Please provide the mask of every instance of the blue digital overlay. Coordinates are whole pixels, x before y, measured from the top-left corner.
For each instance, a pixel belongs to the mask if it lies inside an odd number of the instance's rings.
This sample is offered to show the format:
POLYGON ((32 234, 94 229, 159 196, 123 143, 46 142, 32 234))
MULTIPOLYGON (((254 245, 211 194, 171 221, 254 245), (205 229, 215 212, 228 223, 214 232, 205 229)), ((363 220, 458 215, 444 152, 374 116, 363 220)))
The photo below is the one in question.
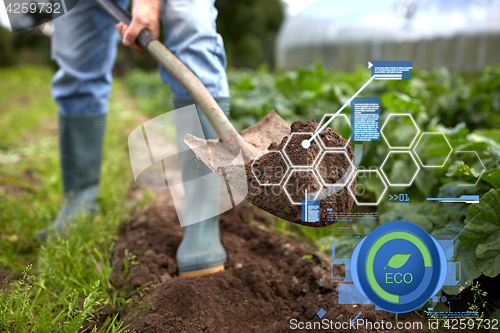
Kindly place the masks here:
MULTIPOLYGON (((379 226, 357 244, 352 255, 350 269, 352 279, 357 289, 379 308, 394 313, 402 313, 411 311, 422 306, 440 290, 447 278, 448 264, 446 254, 441 244, 420 227, 415 224, 404 221, 392 221, 379 226)), ((450 275, 448 282, 454 282, 454 278, 450 275)))
POLYGON ((306 200, 302 200, 302 222, 319 222, 320 220, 320 200, 310 200, 304 199, 306 200))
POLYGON ((372 75, 379 77, 387 76, 386 80, 392 77, 396 78, 397 77, 401 79, 412 79, 412 61, 370 61, 372 71, 372 75))
POLYGON ((479 195, 463 195, 458 198, 427 198, 426 200, 430 201, 449 202, 454 202, 473 203, 478 203, 479 201, 479 195))
POLYGON ((320 318, 320 319, 324 317, 325 314, 326 316, 327 311, 322 308, 321 308, 316 312, 315 317, 320 318))
POLYGON ((339 286, 338 291, 338 304, 371 304, 370 300, 359 291, 354 284, 350 283, 344 283, 339 286))
POLYGON ((380 97, 357 97, 352 100, 351 105, 351 141, 380 141, 380 97))
POLYGON ((351 324, 355 322, 359 317, 362 313, 362 311, 359 311, 357 315, 351 320, 351 324))

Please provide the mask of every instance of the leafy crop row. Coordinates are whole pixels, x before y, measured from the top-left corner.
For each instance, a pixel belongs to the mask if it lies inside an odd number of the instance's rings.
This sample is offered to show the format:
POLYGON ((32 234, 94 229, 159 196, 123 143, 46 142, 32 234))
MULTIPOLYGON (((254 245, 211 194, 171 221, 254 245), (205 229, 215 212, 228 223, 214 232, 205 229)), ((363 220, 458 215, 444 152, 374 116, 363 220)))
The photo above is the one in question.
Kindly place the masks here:
MULTIPOLYGON (((477 151, 486 169, 476 186, 462 186, 463 184, 474 185, 483 168, 479 161, 468 156, 439 168, 427 169, 416 178, 412 186, 401 190, 412 198, 409 207, 389 207, 383 203, 378 206, 379 220, 375 223, 366 220, 353 226, 354 231, 368 232, 381 223, 397 219, 410 220, 424 227, 438 237, 444 239, 455 238, 455 260, 462 262, 462 270, 465 281, 473 280, 481 274, 493 276, 500 274, 500 151, 500 67, 487 67, 475 77, 465 77, 442 68, 430 71, 414 70, 412 80, 386 81, 373 81, 359 96, 377 96, 381 98, 383 122, 390 113, 410 113, 423 131, 444 133, 455 151, 477 151), (426 197, 457 197, 463 194, 477 194, 482 196, 479 204, 455 204, 449 205, 426 201, 426 197), (472 223, 461 233, 461 229, 473 219, 472 223), (487 203, 487 207, 474 219, 487 203)), ((240 130, 254 124, 273 109, 282 117, 288 121, 315 119, 319 121, 325 113, 334 113, 370 78, 370 71, 365 68, 359 68, 353 73, 324 70, 319 63, 308 69, 272 73, 263 68, 257 71, 241 70, 228 72, 231 95, 231 122, 240 130)), ((133 80, 125 79, 131 92, 137 89, 156 103, 156 109, 147 113, 151 115, 163 113, 170 97, 167 87, 159 88, 161 83, 155 74, 134 73, 133 80), (158 89, 165 92, 158 95, 158 89)), ((387 153, 387 148, 380 144, 364 142, 363 165, 380 166, 387 153)), ((448 148, 444 143, 435 143, 428 157, 443 155, 448 148)), ((316 232, 318 246, 332 243, 331 236, 320 238, 326 233, 316 232)), ((405 136, 405 127, 395 129, 395 136, 405 136)), ((377 186, 367 183, 367 188, 373 192, 382 191, 377 186)), ((457 288, 449 288, 449 293, 456 292, 457 288)), ((349 117, 349 107, 343 112, 349 117)), ((404 167, 397 172, 407 172, 404 167)))

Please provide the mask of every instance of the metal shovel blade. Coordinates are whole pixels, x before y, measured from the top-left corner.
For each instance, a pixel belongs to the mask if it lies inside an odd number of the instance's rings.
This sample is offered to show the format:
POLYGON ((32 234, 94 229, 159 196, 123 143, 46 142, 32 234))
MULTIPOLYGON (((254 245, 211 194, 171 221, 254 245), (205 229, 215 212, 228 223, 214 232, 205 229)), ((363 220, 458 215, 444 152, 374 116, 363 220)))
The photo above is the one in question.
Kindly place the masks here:
MULTIPOLYGON (((228 190, 237 194, 255 206, 271 214, 293 223, 316 227, 324 227, 334 223, 335 219, 326 218, 328 206, 322 205, 320 209, 321 218, 318 222, 303 221, 302 216, 302 206, 292 202, 285 190, 286 182, 268 185, 259 182, 252 166, 253 160, 244 162, 239 147, 233 143, 223 142, 219 140, 206 140, 187 134, 184 141, 200 160, 205 164, 220 178, 225 181, 228 190)), ((291 126, 272 110, 268 115, 256 124, 240 132, 241 137, 256 151, 256 161, 268 152, 268 148, 272 144, 276 147, 283 144, 283 139, 290 136, 291 126)), ((324 204, 328 205, 337 200, 343 200, 347 204, 338 211, 343 214, 349 212, 354 201, 348 193, 346 186, 337 186, 321 187, 315 192, 306 194, 309 200, 316 199, 321 200, 325 199, 324 204)), ((286 170, 282 179, 289 178, 290 171, 286 170)), ((348 170, 343 178, 352 174, 352 170, 348 170)), ((354 187, 356 182, 351 182, 351 191, 354 187)), ((270 151, 276 152, 275 148, 270 151)))
MULTIPOLYGON (((269 145, 274 142, 280 143, 284 137, 290 135, 290 124, 283 119, 273 110, 268 114, 262 120, 250 127, 240 132, 243 139, 253 147, 256 154, 266 152, 269 145)), ((218 173, 217 169, 226 165, 233 161, 239 149, 238 145, 231 143, 223 142, 219 139, 213 140, 205 140, 188 134, 184 141, 195 153, 212 171, 218 173)))
MULTIPOLYGON (((265 195, 277 195, 269 192, 259 190, 262 188, 257 181, 249 163, 241 163, 242 159, 240 155, 240 151, 238 146, 232 143, 223 142, 219 140, 204 140, 189 134, 185 137, 184 141, 203 163, 204 163, 216 174, 225 181, 229 190, 235 192, 249 202, 258 207, 278 217, 284 218, 294 223, 302 224, 300 213, 296 214, 296 218, 291 220, 282 213, 288 210, 300 210, 300 208, 291 204, 285 194, 281 193, 277 194, 283 196, 280 201, 285 205, 280 209, 276 210, 275 207, 267 207, 261 203, 266 201, 265 195), (259 191, 255 191, 258 187, 259 191)), ((269 146, 273 142, 278 144, 286 137, 290 135, 290 125, 273 110, 268 115, 256 124, 240 132, 243 139, 256 149, 257 158, 266 153, 269 146)), ((315 226, 313 222, 307 225, 315 226)))

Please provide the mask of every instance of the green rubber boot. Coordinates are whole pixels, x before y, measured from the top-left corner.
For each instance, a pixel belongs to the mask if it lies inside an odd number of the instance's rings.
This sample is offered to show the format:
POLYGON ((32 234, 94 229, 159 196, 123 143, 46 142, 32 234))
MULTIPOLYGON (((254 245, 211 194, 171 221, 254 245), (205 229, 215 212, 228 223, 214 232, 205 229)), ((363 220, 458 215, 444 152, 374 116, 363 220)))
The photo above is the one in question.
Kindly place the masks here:
MULTIPOLYGON (((59 116, 59 136, 62 174, 64 197, 62 205, 58 215, 53 225, 57 232, 62 233, 67 226, 78 216, 87 215, 96 212, 98 209, 95 199, 99 189, 99 183, 106 115, 97 115, 67 116, 59 116)), ((41 231, 39 235, 42 238, 46 238, 46 231, 41 231)))
MULTIPOLYGON (((184 227, 184 237, 177 251, 176 258, 180 276, 187 276, 194 277, 224 270, 224 263, 228 257, 220 241, 219 216, 215 216, 194 224, 189 224, 184 227)), ((198 221, 199 212, 219 204, 219 200, 217 192, 220 187, 220 179, 207 180, 202 187, 214 189, 212 197, 201 197, 200 192, 201 183, 194 183, 188 181, 212 172, 203 164, 196 160, 196 155, 190 150, 179 157, 185 191, 183 213, 183 220, 188 221, 198 221)), ((206 139, 215 139, 219 137, 202 111, 196 106, 203 131, 206 139)), ((191 97, 174 98, 174 108, 178 109, 195 103, 191 97)), ((227 116, 230 106, 229 97, 215 99, 227 116)), ((185 150, 183 138, 177 136, 179 151, 185 150)), ((182 119, 176 118, 176 127, 185 126, 182 119)))

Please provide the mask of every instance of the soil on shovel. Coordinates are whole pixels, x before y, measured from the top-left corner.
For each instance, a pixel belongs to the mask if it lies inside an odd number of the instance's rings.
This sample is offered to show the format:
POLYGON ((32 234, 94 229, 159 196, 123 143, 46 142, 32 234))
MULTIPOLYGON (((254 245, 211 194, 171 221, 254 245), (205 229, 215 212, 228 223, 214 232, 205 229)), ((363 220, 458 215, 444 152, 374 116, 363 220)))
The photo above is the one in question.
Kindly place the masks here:
MULTIPOLYGON (((178 277, 175 259, 176 250, 182 238, 182 233, 169 190, 158 192, 155 203, 136 219, 122 226, 119 237, 114 249, 113 262, 115 271, 112 277, 116 282, 124 269, 125 249, 130 254, 136 255, 141 265, 132 268, 129 279, 116 284, 131 285, 135 288, 146 285, 131 306, 121 314, 130 332, 285 332, 290 331, 290 320, 295 319, 299 322, 320 322, 313 316, 320 307, 328 311, 323 318, 337 322, 348 322, 361 311, 360 319, 396 323, 395 316, 383 311, 375 311, 373 305, 354 305, 338 304, 337 285, 331 282, 330 257, 318 252, 311 253, 310 246, 290 236, 279 235, 268 229, 276 219, 244 202, 221 216, 221 238, 228 255, 225 271, 196 278, 178 277)), ((398 315, 398 321, 423 321, 415 313, 398 315)), ((417 332, 428 331, 424 322, 421 330, 400 330, 400 332, 417 332)), ((333 276, 342 276, 344 272, 335 268, 333 276)), ((326 331, 346 332, 351 330, 330 329, 326 331)), ((360 329, 359 332, 380 331, 360 329)))
MULTIPOLYGON (((317 140, 313 141, 308 149, 304 149, 301 144, 304 139, 309 139, 318 127, 316 120, 310 120, 306 123, 297 120, 291 126, 291 133, 295 133, 288 142, 289 136, 285 136, 280 143, 274 142, 268 147, 269 153, 263 155, 254 161, 250 161, 245 164, 248 192, 246 200, 258 207, 276 216, 295 223, 315 227, 322 227, 330 225, 340 219, 343 213, 349 213, 355 201, 347 189, 355 171, 353 150, 349 142, 336 133, 330 127, 323 130, 318 137, 328 147, 341 148, 334 150, 328 150, 323 154, 317 140), (305 190, 310 194, 316 192, 317 194, 313 199, 320 199, 320 222, 302 222, 301 206, 292 203, 300 204, 305 197, 305 190), (282 158, 288 158, 293 166, 290 171, 282 158), (327 216, 327 208, 332 208, 336 214, 327 216), (324 186, 316 174, 322 178, 325 184, 334 186, 324 186), (330 191, 337 191, 330 195, 330 191), (310 134, 299 134, 302 132, 310 134)), ((351 191, 355 191, 356 183, 355 178, 351 185, 351 191)))
POLYGON ((331 224, 342 218, 352 208, 354 201, 347 188, 350 184, 353 194, 356 184, 355 180, 350 182, 355 171, 354 154, 349 142, 329 128, 324 129, 306 150, 302 145, 302 141, 311 137, 318 127, 316 120, 310 120, 306 123, 297 121, 290 125, 273 111, 258 123, 240 132, 243 139, 255 148, 257 159, 244 163, 239 155, 240 151, 236 144, 218 140, 204 140, 189 134, 183 140, 195 153, 200 161, 204 163, 227 184, 231 191, 263 210, 290 222, 315 227, 323 227, 331 224), (320 200, 320 222, 302 222, 300 202, 305 198, 306 189, 308 193, 308 200, 320 200), (328 148, 324 153, 321 146, 328 148), (328 209, 335 214, 327 214, 328 209))

